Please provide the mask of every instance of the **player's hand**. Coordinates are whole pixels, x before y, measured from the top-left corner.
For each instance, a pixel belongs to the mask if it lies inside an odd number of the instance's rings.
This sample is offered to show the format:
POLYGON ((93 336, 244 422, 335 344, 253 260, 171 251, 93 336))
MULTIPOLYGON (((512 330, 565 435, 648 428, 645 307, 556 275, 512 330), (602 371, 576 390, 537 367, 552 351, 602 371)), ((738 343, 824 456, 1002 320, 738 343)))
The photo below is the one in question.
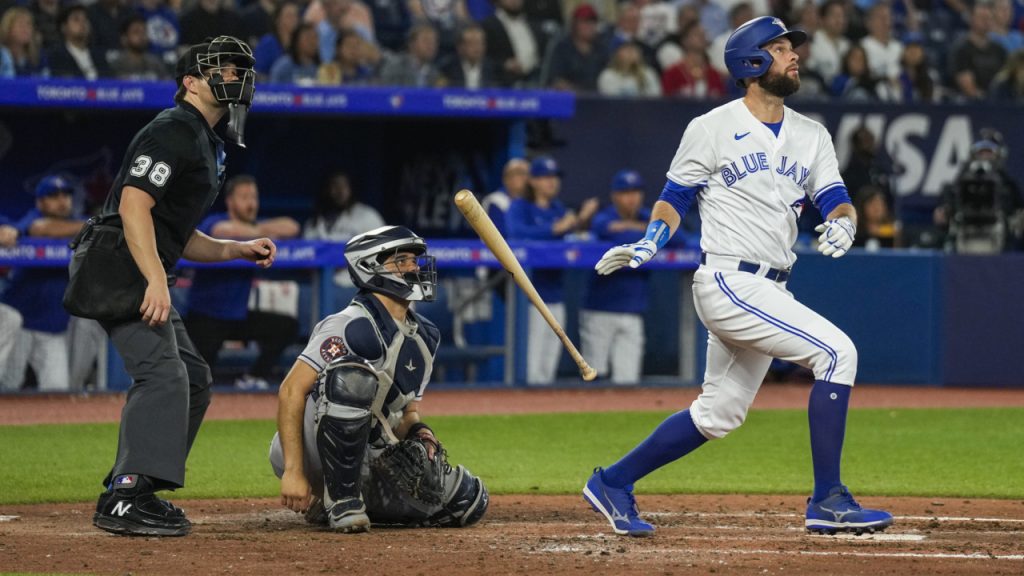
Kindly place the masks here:
POLYGON ((826 256, 830 255, 834 258, 838 258, 846 254, 853 244, 856 231, 856 227, 849 217, 844 216, 818 225, 814 231, 820 232, 818 250, 826 256))
POLYGON ((423 443, 427 451, 428 459, 432 461, 439 445, 440 445, 433 433, 429 428, 423 427, 416 432, 416 437, 424 441, 423 443))
POLYGON ((595 270, 601 275, 608 275, 627 265, 634 269, 647 262, 654 256, 658 249, 657 244, 653 241, 645 239, 635 243, 617 246, 610 249, 606 252, 595 266, 595 270))
POLYGON ((260 238, 258 239, 236 243, 236 253, 233 259, 243 259, 251 261, 264 268, 269 268, 273 263, 276 256, 277 248, 273 241, 268 238, 260 238))
POLYGON ((303 472, 299 470, 290 471, 286 470, 282 476, 281 481, 281 503, 286 507, 296 512, 304 513, 309 508, 312 498, 311 487, 303 472))
POLYGON ((144 298, 139 310, 142 316, 142 320, 152 327, 162 326, 167 321, 171 307, 171 302, 166 277, 163 277, 155 281, 149 281, 146 290, 144 294, 144 298))

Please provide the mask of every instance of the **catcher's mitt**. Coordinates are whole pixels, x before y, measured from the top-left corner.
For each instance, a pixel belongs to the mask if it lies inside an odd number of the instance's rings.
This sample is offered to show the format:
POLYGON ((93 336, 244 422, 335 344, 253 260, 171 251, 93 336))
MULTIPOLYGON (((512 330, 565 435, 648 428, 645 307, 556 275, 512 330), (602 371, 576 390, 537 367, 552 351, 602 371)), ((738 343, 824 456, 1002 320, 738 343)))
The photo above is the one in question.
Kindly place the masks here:
POLYGON ((412 437, 384 449, 372 465, 376 473, 390 482, 415 500, 431 506, 444 504, 444 481, 446 470, 450 469, 445 450, 432 438, 412 437), (433 449, 434 455, 433 461, 428 457, 428 444, 433 449))

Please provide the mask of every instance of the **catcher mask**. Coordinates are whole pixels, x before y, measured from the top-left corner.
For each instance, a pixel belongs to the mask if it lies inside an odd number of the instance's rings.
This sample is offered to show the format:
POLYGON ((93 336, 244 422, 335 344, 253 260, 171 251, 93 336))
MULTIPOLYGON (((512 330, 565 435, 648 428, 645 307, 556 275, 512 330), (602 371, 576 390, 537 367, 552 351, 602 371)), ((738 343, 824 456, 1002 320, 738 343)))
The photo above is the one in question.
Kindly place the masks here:
POLYGON ((352 238, 346 245, 345 256, 353 283, 359 288, 388 295, 407 301, 434 301, 437 274, 435 258, 427 254, 427 247, 425 241, 407 228, 398 226, 384 226, 352 238))

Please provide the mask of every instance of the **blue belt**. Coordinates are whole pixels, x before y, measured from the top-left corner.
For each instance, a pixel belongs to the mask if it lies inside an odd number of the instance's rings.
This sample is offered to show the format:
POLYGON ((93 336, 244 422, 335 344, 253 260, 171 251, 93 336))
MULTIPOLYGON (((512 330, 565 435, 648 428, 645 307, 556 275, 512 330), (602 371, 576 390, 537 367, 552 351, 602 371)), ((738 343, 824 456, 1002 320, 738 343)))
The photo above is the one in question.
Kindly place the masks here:
MULTIPOLYGON (((771 268, 763 276, 768 279, 777 282, 785 282, 789 279, 791 272, 787 270, 771 268)), ((737 268, 738 271, 757 274, 762 266, 757 263, 741 260, 740 259, 737 268)), ((702 251, 701 258, 701 264, 706 264, 707 254, 702 251)))

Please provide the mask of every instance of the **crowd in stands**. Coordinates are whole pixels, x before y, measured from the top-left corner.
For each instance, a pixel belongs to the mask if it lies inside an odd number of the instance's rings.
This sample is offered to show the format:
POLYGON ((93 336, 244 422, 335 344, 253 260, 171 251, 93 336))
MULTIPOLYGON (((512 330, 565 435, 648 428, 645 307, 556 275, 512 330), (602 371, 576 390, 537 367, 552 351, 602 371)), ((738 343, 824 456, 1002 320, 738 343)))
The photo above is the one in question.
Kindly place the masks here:
POLYGON ((738 24, 768 13, 809 32, 813 40, 801 47, 803 87, 797 97, 805 99, 900 103, 965 102, 984 100, 1019 101, 1024 93, 1024 1, 1005 0, 675 0, 241 0, 0 0, 0 78, 28 77, 117 78, 132 80, 169 80, 174 61, 185 47, 216 35, 233 34, 251 43, 261 81, 275 84, 484 88, 549 88, 614 97, 667 97, 718 99, 739 95, 726 69, 723 54, 725 41, 738 24))

